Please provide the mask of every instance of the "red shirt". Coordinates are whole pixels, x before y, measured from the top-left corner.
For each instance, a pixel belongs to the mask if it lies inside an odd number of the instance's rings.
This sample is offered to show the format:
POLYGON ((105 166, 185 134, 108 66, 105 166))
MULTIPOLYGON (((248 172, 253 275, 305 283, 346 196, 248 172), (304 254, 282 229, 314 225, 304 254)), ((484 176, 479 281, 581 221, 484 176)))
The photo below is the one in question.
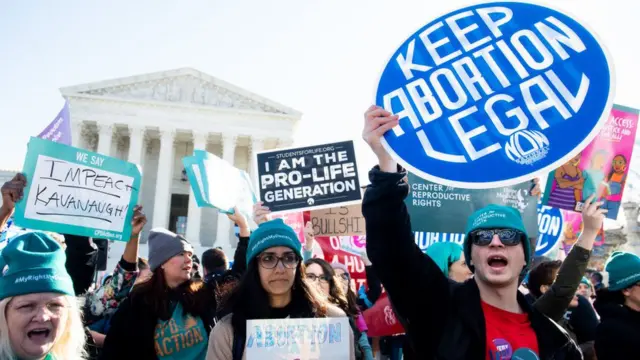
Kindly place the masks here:
POLYGON ((487 353, 486 360, 511 360, 513 354, 517 349, 526 348, 532 350, 535 354, 539 354, 538 343, 537 338, 531 326, 529 319, 528 314, 520 314, 508 312, 490 305, 481 300, 485 320, 487 353))

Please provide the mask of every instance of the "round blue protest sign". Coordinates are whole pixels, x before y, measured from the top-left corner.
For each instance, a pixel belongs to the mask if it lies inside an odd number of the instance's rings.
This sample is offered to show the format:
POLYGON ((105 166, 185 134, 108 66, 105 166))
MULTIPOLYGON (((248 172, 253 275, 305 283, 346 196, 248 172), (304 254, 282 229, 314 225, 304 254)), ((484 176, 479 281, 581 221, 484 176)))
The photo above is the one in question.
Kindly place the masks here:
POLYGON ((538 207, 538 232, 539 234, 535 252, 535 256, 544 256, 550 252, 555 247, 561 236, 563 231, 563 217, 560 209, 540 204, 539 202, 538 207))
POLYGON ((432 21, 413 34, 396 50, 382 72, 376 92, 376 104, 399 116, 401 123, 384 135, 383 144, 392 157, 413 173, 427 180, 450 186, 475 189, 508 186, 530 180, 538 173, 550 171, 560 166, 588 145, 605 122, 612 107, 615 85, 612 59, 598 37, 585 26, 563 12, 539 5, 523 2, 488 2, 453 11, 432 21))

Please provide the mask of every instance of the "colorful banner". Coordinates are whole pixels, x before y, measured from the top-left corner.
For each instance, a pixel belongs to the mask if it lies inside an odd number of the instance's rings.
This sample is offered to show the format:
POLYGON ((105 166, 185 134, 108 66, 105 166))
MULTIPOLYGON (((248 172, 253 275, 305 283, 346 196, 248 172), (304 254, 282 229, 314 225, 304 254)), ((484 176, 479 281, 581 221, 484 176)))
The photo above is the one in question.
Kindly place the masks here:
POLYGON ((410 190, 405 202, 412 220, 412 230, 418 232, 460 234, 465 232, 466 221, 473 212, 491 204, 507 205, 519 210, 523 218, 529 237, 538 237, 537 216, 536 218, 538 197, 531 196, 530 192, 534 186, 533 182, 528 182, 508 187, 480 190, 455 188, 430 182, 409 172, 408 179, 410 190), (451 219, 459 219, 463 221, 451 221, 451 219))
POLYGON ((598 135, 583 151, 555 170, 551 172, 548 178, 547 189, 543 202, 547 205, 571 211, 581 211, 585 200, 594 195, 604 203, 603 207, 608 209, 607 217, 616 220, 619 213, 635 141, 640 110, 615 105, 605 126, 598 135))
POLYGON ((315 238, 315 242, 313 250, 313 257, 321 258, 330 263, 337 262, 345 265, 349 271, 351 278, 351 288, 356 292, 362 286, 366 286, 366 278, 365 265, 361 258, 361 254, 366 251, 366 238, 363 236, 332 236, 330 237, 320 236, 315 238))
POLYGON ((56 117, 38 136, 39 138, 67 145, 72 145, 71 132, 71 126, 69 110, 68 104, 69 103, 65 102, 64 106, 56 117))
POLYGON ((408 37, 392 55, 382 72, 376 92, 375 104, 399 116, 400 124, 384 134, 383 145, 392 157, 413 173, 427 180, 453 187, 483 189, 515 185, 529 180, 537 174, 557 168, 583 149, 596 135, 605 122, 612 107, 615 85, 612 58, 597 36, 583 25, 565 13, 532 3, 518 2, 483 2, 444 15, 430 22, 408 37))
POLYGON ((129 241, 133 209, 137 202, 141 181, 141 174, 137 165, 114 158, 46 140, 32 137, 29 142, 23 170, 26 175, 28 183, 23 200, 16 204, 15 217, 15 224, 23 228, 114 240, 129 241))
MULTIPOLYGON (((570 211, 562 211, 564 224, 562 240, 562 248, 567 255, 578 239, 583 230, 584 226, 582 220, 582 214, 570 211)), ((604 228, 601 229, 596 238, 593 249, 593 253, 598 253, 604 244, 605 242, 605 235, 604 228)))
POLYGON ((312 359, 350 359, 349 354, 354 350, 349 337, 352 332, 347 317, 340 318, 297 318, 258 320, 247 320, 247 336, 245 352, 246 360, 289 360, 312 359))
POLYGON ((305 240, 304 233, 305 224, 304 219, 304 212, 288 212, 286 213, 281 213, 271 214, 268 216, 272 219, 276 218, 280 218, 288 225, 293 228, 293 229, 298 235, 300 242, 304 244, 305 240))
POLYGON ((334 207, 330 208, 311 211, 311 222, 315 236, 341 236, 366 235, 366 226, 364 218, 361 210, 362 206, 360 203, 354 205, 334 207))
POLYGON ((247 173, 235 167, 226 161, 214 155, 203 150, 194 150, 194 155, 182 159, 196 202, 199 207, 208 207, 215 208, 226 214, 233 214, 233 207, 238 207, 239 211, 249 218, 253 212, 253 206, 257 200, 249 177, 247 173))
POLYGON ((360 201, 362 197, 358 178, 358 174, 353 141, 346 141, 337 143, 326 144, 299 148, 271 150, 257 153, 257 169, 260 199, 274 212, 281 212, 291 210, 308 210, 331 207, 344 204, 351 204, 360 201))

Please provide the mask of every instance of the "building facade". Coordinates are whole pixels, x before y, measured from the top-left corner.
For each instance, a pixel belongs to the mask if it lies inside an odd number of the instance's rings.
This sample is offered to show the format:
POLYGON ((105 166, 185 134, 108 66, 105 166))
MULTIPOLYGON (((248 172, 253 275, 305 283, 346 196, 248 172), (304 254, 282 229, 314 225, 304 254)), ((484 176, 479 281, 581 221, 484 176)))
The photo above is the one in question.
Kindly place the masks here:
POLYGON ((302 113, 190 68, 141 75, 61 88, 62 96, 69 102, 73 145, 140 165, 143 178, 139 201, 149 219, 141 242, 145 242, 150 228, 163 227, 186 235, 187 239, 204 247, 220 246, 227 252, 236 246, 231 221, 213 209, 197 207, 189 185, 183 173, 182 158, 191 155, 194 149, 205 149, 244 170, 254 178, 254 153, 261 150, 291 146, 295 129, 302 113))

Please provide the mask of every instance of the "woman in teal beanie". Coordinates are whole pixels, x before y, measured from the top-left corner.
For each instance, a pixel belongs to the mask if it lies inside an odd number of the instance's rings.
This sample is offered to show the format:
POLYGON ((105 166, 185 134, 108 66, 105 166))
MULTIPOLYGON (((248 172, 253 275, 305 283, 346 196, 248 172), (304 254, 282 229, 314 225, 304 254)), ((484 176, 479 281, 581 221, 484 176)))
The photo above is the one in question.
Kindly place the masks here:
POLYGON ((439 242, 431 245, 426 249, 426 253, 438 266, 442 271, 446 277, 453 281, 461 283, 471 278, 473 274, 467 265, 462 247, 456 243, 450 242, 439 242))
POLYGON ((598 291, 594 306, 600 316, 601 322, 596 329, 595 348, 598 360, 623 359, 637 358, 640 341, 640 257, 632 253, 624 252, 614 252, 607 262, 605 268, 609 276, 609 284, 608 288, 598 291))
MULTIPOLYGON (((240 360, 246 358, 245 348, 247 320, 264 319, 333 317, 347 317, 343 311, 327 302, 303 280, 304 268, 302 263, 301 244, 296 232, 279 218, 261 223, 257 229, 251 234, 247 251, 247 270, 239 284, 225 298, 223 304, 224 312, 228 314, 218 322, 211 333, 206 360, 240 360)), ((350 342, 350 349, 353 349, 353 333, 349 330, 350 342)), ((355 359, 352 352, 349 359, 355 359)))
POLYGON ((65 268, 66 255, 59 243, 43 232, 28 232, 14 238, 2 251, 0 265, 2 272, 0 276, 0 359, 41 360, 74 360, 87 358, 84 348, 86 340, 81 315, 75 294, 72 280, 65 268))

